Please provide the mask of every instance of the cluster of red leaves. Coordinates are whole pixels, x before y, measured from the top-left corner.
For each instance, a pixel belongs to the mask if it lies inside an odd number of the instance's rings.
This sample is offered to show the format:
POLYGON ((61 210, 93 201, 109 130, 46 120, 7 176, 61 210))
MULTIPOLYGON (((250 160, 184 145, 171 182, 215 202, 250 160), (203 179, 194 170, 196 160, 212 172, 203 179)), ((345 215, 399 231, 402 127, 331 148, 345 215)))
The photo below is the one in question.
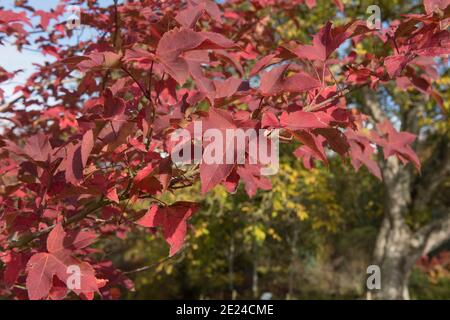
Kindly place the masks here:
MULTIPOLYGON (((449 33, 446 28, 450 11, 447 1, 425 1, 426 14, 409 14, 394 22, 388 30, 369 30, 362 20, 339 26, 328 23, 315 34, 310 45, 293 42, 278 46, 274 28, 258 14, 269 6, 274 14, 282 14, 301 4, 313 8, 315 1, 230 0, 220 5, 211 0, 143 0, 103 8, 94 0, 86 1, 81 23, 97 31, 98 38, 68 46, 66 38, 73 33, 65 29, 61 18, 63 6, 51 12, 36 11, 24 0, 15 2, 23 11, 0 10, 0 34, 13 37, 18 48, 32 44, 56 60, 45 64, 15 91, 20 97, 2 106, 0 112, 7 113, 11 125, 4 128, 0 140, 0 243, 3 271, 0 275, 1 294, 34 299, 61 299, 72 293, 91 300, 97 292, 104 298, 117 298, 119 288, 132 289, 131 282, 91 245, 98 235, 126 237, 126 233, 138 225, 160 231, 170 247, 170 255, 176 254, 182 247, 188 228, 187 222, 198 206, 190 202, 164 203, 157 197, 192 185, 200 179, 203 195, 220 184, 233 193, 242 180, 250 197, 259 189, 271 190, 270 180, 260 175, 260 165, 239 164, 176 166, 167 155, 173 146, 169 136, 178 128, 188 128, 195 120, 202 120, 204 129, 280 129, 283 142, 300 144, 294 154, 310 169, 316 161, 326 162, 330 150, 350 161, 357 171, 363 165, 380 179, 382 175, 375 159, 379 147, 383 148, 385 157, 395 156, 420 168, 419 162, 411 147, 414 135, 397 131, 387 120, 371 130, 365 126, 366 116, 347 106, 346 94, 364 86, 374 90, 381 84, 393 81, 406 90, 412 87, 442 102, 432 85, 437 75, 434 58, 450 53, 449 33), (351 49, 348 56, 339 59, 336 50, 347 40, 353 47, 368 37, 379 38, 386 55, 360 54, 351 49), (78 265, 82 271, 81 288, 69 291, 66 285, 68 265, 78 265), (32 15, 38 17, 41 33, 37 39, 29 31, 32 15), (152 203, 147 212, 134 209, 139 202, 152 203)), ((0 82, 13 76, 0 68, 0 82)), ((340 11, 344 10, 341 1, 334 1, 340 11)))
POLYGON ((440 279, 445 278, 450 278, 450 251, 444 251, 433 257, 425 256, 420 258, 417 264, 418 269, 427 274, 431 282, 435 283, 439 281, 440 279))

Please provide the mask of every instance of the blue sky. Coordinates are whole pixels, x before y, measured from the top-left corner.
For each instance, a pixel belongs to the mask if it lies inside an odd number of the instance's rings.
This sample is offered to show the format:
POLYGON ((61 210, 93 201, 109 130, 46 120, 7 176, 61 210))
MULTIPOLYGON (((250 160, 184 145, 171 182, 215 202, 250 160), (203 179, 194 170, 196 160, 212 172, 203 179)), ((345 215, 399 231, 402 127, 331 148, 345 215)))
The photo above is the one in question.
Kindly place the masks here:
MULTIPOLYGON (((53 7, 55 7, 58 2, 58 0, 29 0, 29 3, 32 7, 44 10, 47 10, 53 7)), ((14 0, 2 0, 0 4, 6 8, 12 8, 13 6, 14 0)))
MULTIPOLYGON (((59 0, 28 0, 29 4, 33 7, 37 9, 46 10, 53 8, 58 4, 59 0)), ((14 0, 1 0, 1 6, 5 7, 6 8, 12 8, 12 4, 14 3, 14 0)), ((109 5, 113 4, 114 0, 102 0, 99 2, 103 5, 109 5)), ((123 0, 122 0, 118 2, 123 2, 123 0)))
MULTIPOLYGON (((0 57, 3 57, 0 61, 0 66, 11 72, 22 68, 25 72, 18 74, 13 80, 1 84, 1 88, 5 91, 5 96, 7 102, 12 98, 12 93, 16 85, 24 82, 34 69, 33 63, 41 64, 48 60, 52 59, 51 57, 42 55, 41 53, 25 49, 20 52, 12 45, 8 44, 5 40, 4 46, 0 45, 0 57)), ((60 0, 29 0, 29 4, 34 8, 48 11, 51 9, 56 7, 60 0)), ((1 0, 0 6, 4 7, 6 9, 13 9, 14 0, 1 0)), ((107 6, 113 3, 113 0, 101 0, 100 4, 107 6)))
MULTIPOLYGON (((0 45, 0 57, 3 57, 0 61, 0 66, 11 72, 22 68, 24 72, 19 74, 13 79, 6 83, 2 83, 1 87, 5 92, 6 102, 13 98, 12 93, 15 87, 19 84, 24 82, 33 71, 34 69, 33 63, 42 64, 47 60, 51 60, 53 57, 41 55, 41 53, 25 49, 20 52, 12 45, 8 44, 5 40, 4 46, 0 45)), ((47 11, 57 6, 60 1, 58 0, 29 0, 29 5, 36 9, 47 11)), ((6 9, 14 9, 14 0, 0 0, 0 6, 6 9)), ((100 0, 100 4, 104 6, 109 6, 113 4, 114 0, 100 0)), ((221 3, 225 2, 227 0, 216 0, 216 2, 221 3)), ((123 3, 126 0, 119 0, 119 3, 123 3)))

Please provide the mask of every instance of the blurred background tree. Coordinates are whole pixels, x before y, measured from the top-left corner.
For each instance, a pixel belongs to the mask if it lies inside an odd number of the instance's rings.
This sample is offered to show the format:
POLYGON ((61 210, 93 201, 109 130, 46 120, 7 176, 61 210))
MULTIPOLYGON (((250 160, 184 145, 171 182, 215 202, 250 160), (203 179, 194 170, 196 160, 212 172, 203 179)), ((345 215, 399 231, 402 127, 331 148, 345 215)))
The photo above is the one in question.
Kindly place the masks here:
MULTIPOLYGON (((365 293, 366 269, 369 264, 379 264, 382 269, 382 292, 378 293, 381 298, 450 299, 449 259, 445 252, 450 249, 448 238, 450 223, 448 219, 450 192, 450 163, 449 124, 446 114, 450 108, 450 79, 448 61, 441 61, 438 72, 442 77, 437 88, 443 99, 432 99, 414 89, 401 90, 395 83, 381 84, 377 95, 362 91, 353 92, 348 103, 363 110, 377 121, 386 116, 403 130, 413 132, 419 136, 416 148, 423 165, 421 174, 409 166, 404 168, 395 161, 385 162, 380 158, 384 179, 382 184, 364 169, 357 173, 346 163, 335 160, 328 167, 320 166, 310 171, 305 170, 290 150, 283 150, 281 174, 273 178, 273 192, 262 192, 250 200, 242 189, 230 197, 225 190, 218 188, 210 193, 204 203, 203 210, 193 218, 193 228, 183 252, 172 259, 165 259, 167 247, 161 238, 151 233, 136 233, 124 241, 113 241, 106 244, 106 250, 120 268, 131 271, 127 275, 136 281, 136 291, 129 294, 129 298, 149 299, 183 298, 228 299, 258 298, 266 292, 279 299, 363 298, 365 293), (441 231, 442 238, 430 237, 436 231, 441 231)), ((260 20, 255 27, 273 33, 273 49, 291 40, 309 42, 308 34, 313 34, 332 17, 333 24, 342 25, 353 19, 367 17, 366 9, 373 2, 343 0, 345 12, 340 12, 332 1, 318 0, 316 7, 310 9, 303 4, 281 13, 259 10, 260 20)), ((423 11, 420 1, 378 1, 384 26, 396 19, 400 13, 414 13, 423 11)), ((167 202, 178 200, 200 200, 197 184, 175 198, 167 194, 167 202)), ((361 52, 387 49, 382 42, 363 41, 356 49, 361 52)), ((345 44, 339 49, 339 54, 344 56, 348 54, 345 44)), ((242 10, 253 10, 250 4, 242 10)))

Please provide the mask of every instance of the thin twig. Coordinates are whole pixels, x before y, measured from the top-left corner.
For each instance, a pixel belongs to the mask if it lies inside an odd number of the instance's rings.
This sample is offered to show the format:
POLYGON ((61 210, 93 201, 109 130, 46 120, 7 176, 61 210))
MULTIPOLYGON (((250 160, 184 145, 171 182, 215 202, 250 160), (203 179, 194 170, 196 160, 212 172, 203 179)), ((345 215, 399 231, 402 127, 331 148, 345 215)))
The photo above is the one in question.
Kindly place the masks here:
MULTIPOLYGON (((56 226, 56 224, 45 229, 35 233, 27 233, 21 237, 18 241, 14 241, 9 245, 8 249, 20 248, 26 245, 36 239, 42 236, 51 232, 56 226)), ((109 203, 109 201, 102 199, 91 208, 72 217, 67 219, 62 225, 67 226, 80 221, 90 214, 101 208, 109 203)))
POLYGON ((321 102, 317 104, 311 105, 305 108, 304 111, 309 112, 317 111, 318 110, 322 108, 336 100, 343 97, 354 90, 356 88, 351 89, 347 88, 343 90, 339 94, 321 102))
POLYGON ((147 91, 134 75, 128 70, 124 67, 122 67, 121 70, 122 70, 129 76, 133 79, 136 84, 137 84, 144 95, 148 100, 151 100, 151 98, 148 92, 147 91))
MULTIPOLYGON (((150 269, 152 269, 163 264, 168 261, 173 259, 174 256, 170 257, 166 257, 150 265, 141 267, 136 269, 125 272, 123 272, 124 275, 128 275, 133 274, 144 272, 150 269)), ((184 248, 178 253, 179 255, 184 249, 184 248)))

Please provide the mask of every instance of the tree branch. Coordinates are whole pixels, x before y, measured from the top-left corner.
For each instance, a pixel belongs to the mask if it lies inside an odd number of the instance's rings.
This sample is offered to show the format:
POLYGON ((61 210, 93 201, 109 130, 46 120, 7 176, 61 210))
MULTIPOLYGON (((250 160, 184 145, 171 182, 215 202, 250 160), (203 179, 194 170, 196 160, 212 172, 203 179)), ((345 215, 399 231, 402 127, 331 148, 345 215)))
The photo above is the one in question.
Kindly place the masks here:
POLYGON ((13 105, 20 100, 24 98, 24 96, 22 95, 20 95, 11 101, 4 104, 0 106, 0 113, 8 112, 12 105, 13 105))
MULTIPOLYGON (((402 165, 397 157, 391 157, 384 161, 378 161, 383 174, 383 181, 386 189, 385 210, 392 227, 406 227, 405 218, 409 211, 411 203, 411 194, 413 177, 413 173, 409 168, 402 165)), ((380 103, 376 93, 367 88, 363 88, 364 100, 362 103, 362 107, 365 112, 369 114, 374 122, 380 123, 387 119, 387 116, 380 103)))
POLYGON ((443 136, 437 143, 430 158, 425 162, 421 176, 417 177, 413 193, 413 211, 423 211, 430 201, 433 195, 436 191, 439 188, 450 173, 450 140, 447 136, 443 136))
POLYGON ((151 100, 151 97, 149 92, 147 92, 147 91, 137 78, 127 69, 124 67, 122 67, 121 70, 123 70, 129 77, 133 79, 136 84, 137 84, 144 96, 149 100, 151 100))
POLYGON ((334 101, 343 97, 354 90, 355 90, 355 88, 351 89, 349 88, 345 88, 347 89, 344 89, 338 94, 332 97, 317 104, 312 105, 308 106, 304 109, 304 111, 309 112, 317 111, 318 110, 333 102, 334 101))
POLYGON ((424 246, 423 250, 422 255, 426 255, 450 239, 450 210, 445 216, 439 219, 435 220, 431 222, 427 225, 418 230, 415 235, 416 239, 424 241, 424 246))
MULTIPOLYGON (((51 226, 38 232, 32 233, 27 233, 20 238, 19 240, 11 242, 8 248, 10 250, 16 248, 20 248, 25 246, 29 243, 38 238, 49 233, 54 229, 56 225, 51 226)), ((63 225, 66 226, 73 224, 82 220, 87 216, 92 213, 101 208, 110 202, 103 199, 96 203, 91 207, 84 211, 64 221, 63 225)))

